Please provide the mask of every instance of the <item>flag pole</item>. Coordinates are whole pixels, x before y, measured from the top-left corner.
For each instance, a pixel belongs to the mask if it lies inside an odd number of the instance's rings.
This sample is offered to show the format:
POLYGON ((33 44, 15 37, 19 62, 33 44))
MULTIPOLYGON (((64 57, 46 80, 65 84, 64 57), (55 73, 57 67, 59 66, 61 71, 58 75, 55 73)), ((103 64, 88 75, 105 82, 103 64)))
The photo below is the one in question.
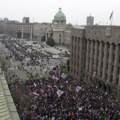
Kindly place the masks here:
POLYGON ((112 14, 111 25, 112 27, 113 24, 113 16, 112 14))
POLYGON ((110 16, 110 26, 112 26, 113 22, 113 10, 110 16))

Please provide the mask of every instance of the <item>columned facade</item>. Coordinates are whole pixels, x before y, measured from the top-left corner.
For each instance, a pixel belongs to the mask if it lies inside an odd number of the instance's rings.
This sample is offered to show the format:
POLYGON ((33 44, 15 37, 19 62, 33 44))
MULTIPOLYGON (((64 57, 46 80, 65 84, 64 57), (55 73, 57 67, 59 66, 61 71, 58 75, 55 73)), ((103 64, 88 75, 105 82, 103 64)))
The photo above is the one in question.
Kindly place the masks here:
POLYGON ((118 74, 118 66, 119 60, 118 62, 119 58, 118 60, 119 56, 119 46, 117 45, 116 45, 115 50, 114 54, 115 53, 114 58, 114 62, 113 66, 114 64, 113 69, 113 83, 117 85, 119 83, 118 74))
POLYGON ((97 72, 97 68, 98 60, 98 48, 99 46, 98 41, 95 41, 95 45, 94 54, 94 62, 93 67, 95 72, 97 72))
POLYGON ((93 69, 92 70, 93 65, 93 48, 94 50, 93 43, 94 45, 93 41, 91 41, 90 48, 90 54, 89 58, 90 56, 89 69, 89 73, 91 73, 92 75, 93 69))
POLYGON ((108 72, 107 78, 107 82, 112 82, 112 77, 113 77, 112 73, 113 65, 113 45, 114 44, 110 43, 110 47, 108 61, 108 67, 107 74, 108 72))
POLYGON ((101 77, 102 69, 102 65, 103 53, 103 42, 100 42, 99 51, 99 52, 98 56, 99 54, 98 59, 98 71, 97 69, 98 73, 98 76, 101 77))
MULTIPOLYGON (((99 29, 96 27, 90 28, 81 29, 77 29, 71 32, 72 33, 71 38, 71 67, 70 72, 72 76, 80 80, 84 80, 85 82, 95 84, 102 89, 110 93, 117 94, 118 92, 118 96, 120 92, 120 52, 119 54, 120 48, 120 39, 119 37, 114 40, 115 37, 111 38, 107 36, 111 34, 106 33, 106 37, 105 34, 104 35, 105 31, 103 33, 101 32, 96 32, 95 35, 93 34, 95 31, 94 29, 99 29), (89 29, 94 30, 94 32, 93 31, 90 33, 89 29), (97 35, 100 37, 96 37, 97 35), (114 91, 117 91, 117 93, 116 92, 114 91)), ((101 27, 102 30, 108 28, 101 27)), ((115 32, 111 33, 114 34, 114 33, 115 32)), ((120 27, 119 30, 120 32, 120 27)))
POLYGON ((106 42, 104 48, 104 49, 103 53, 104 51, 103 63, 103 67, 102 71, 103 71, 102 75, 102 79, 105 79, 106 82, 107 75, 107 71, 106 73, 107 69, 107 65, 108 61, 107 62, 108 54, 108 46, 106 42))

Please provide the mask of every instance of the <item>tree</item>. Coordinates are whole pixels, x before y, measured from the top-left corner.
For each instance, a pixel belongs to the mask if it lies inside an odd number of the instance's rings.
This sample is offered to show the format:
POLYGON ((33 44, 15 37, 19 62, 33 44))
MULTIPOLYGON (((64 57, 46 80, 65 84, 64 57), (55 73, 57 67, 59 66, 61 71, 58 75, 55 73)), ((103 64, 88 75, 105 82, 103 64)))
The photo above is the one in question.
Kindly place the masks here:
POLYGON ((45 43, 48 45, 52 47, 55 45, 55 41, 51 38, 48 38, 47 42, 45 43))
POLYGON ((69 72, 70 70, 70 60, 67 60, 67 68, 69 72))
POLYGON ((42 36, 41 41, 41 42, 45 42, 45 36, 46 35, 42 36))
POLYGON ((28 39, 29 37, 30 39, 30 34, 29 33, 25 33, 23 34, 24 38, 28 39))
POLYGON ((17 33, 17 37, 20 39, 22 34, 19 30, 17 33))

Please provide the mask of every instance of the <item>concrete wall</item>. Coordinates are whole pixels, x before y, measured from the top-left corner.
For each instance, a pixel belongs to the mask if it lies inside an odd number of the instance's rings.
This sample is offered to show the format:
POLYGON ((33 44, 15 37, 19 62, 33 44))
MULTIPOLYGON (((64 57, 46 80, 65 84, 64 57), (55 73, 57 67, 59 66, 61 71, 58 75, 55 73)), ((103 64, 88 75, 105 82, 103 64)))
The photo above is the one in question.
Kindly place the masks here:
POLYGON ((113 42, 117 43, 120 42, 120 26, 100 26, 96 25, 98 26, 86 26, 85 29, 85 38, 88 39, 93 39, 101 41, 103 40, 104 41, 113 42))

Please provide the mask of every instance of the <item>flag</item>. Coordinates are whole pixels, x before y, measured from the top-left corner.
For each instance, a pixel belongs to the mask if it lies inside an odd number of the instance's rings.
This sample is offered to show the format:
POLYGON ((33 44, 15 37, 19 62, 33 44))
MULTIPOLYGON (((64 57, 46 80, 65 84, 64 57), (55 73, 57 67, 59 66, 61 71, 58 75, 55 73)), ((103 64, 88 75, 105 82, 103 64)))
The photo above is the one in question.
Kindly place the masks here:
POLYGON ((110 19, 109 17, 110 21, 113 16, 113 10, 110 15, 110 19))
POLYGON ((51 85, 47 85, 48 88, 52 88, 52 86, 51 85))
POLYGON ((52 78, 54 80, 59 80, 59 78, 57 76, 53 75, 52 78))
POLYGON ((69 91, 72 91, 72 88, 70 84, 68 87, 67 87, 69 91))
POLYGON ((53 86, 57 89, 59 88, 55 85, 53 86))
POLYGON ((32 95, 39 96, 39 94, 35 91, 31 93, 34 94, 32 95))
POLYGON ((35 82, 34 84, 35 88, 37 85, 35 82))
POLYGON ((95 77, 97 72, 95 70, 93 73, 93 77, 95 77))
POLYGON ((77 93, 78 92, 82 89, 80 86, 77 86, 76 89, 77 93))
POLYGON ((68 76, 67 75, 63 73, 62 73, 61 77, 64 79, 68 76))
POLYGON ((58 97, 60 97, 64 92, 60 90, 58 90, 57 93, 58 97))
POLYGON ((83 111, 81 110, 84 108, 80 107, 78 109, 79 111, 83 111))

